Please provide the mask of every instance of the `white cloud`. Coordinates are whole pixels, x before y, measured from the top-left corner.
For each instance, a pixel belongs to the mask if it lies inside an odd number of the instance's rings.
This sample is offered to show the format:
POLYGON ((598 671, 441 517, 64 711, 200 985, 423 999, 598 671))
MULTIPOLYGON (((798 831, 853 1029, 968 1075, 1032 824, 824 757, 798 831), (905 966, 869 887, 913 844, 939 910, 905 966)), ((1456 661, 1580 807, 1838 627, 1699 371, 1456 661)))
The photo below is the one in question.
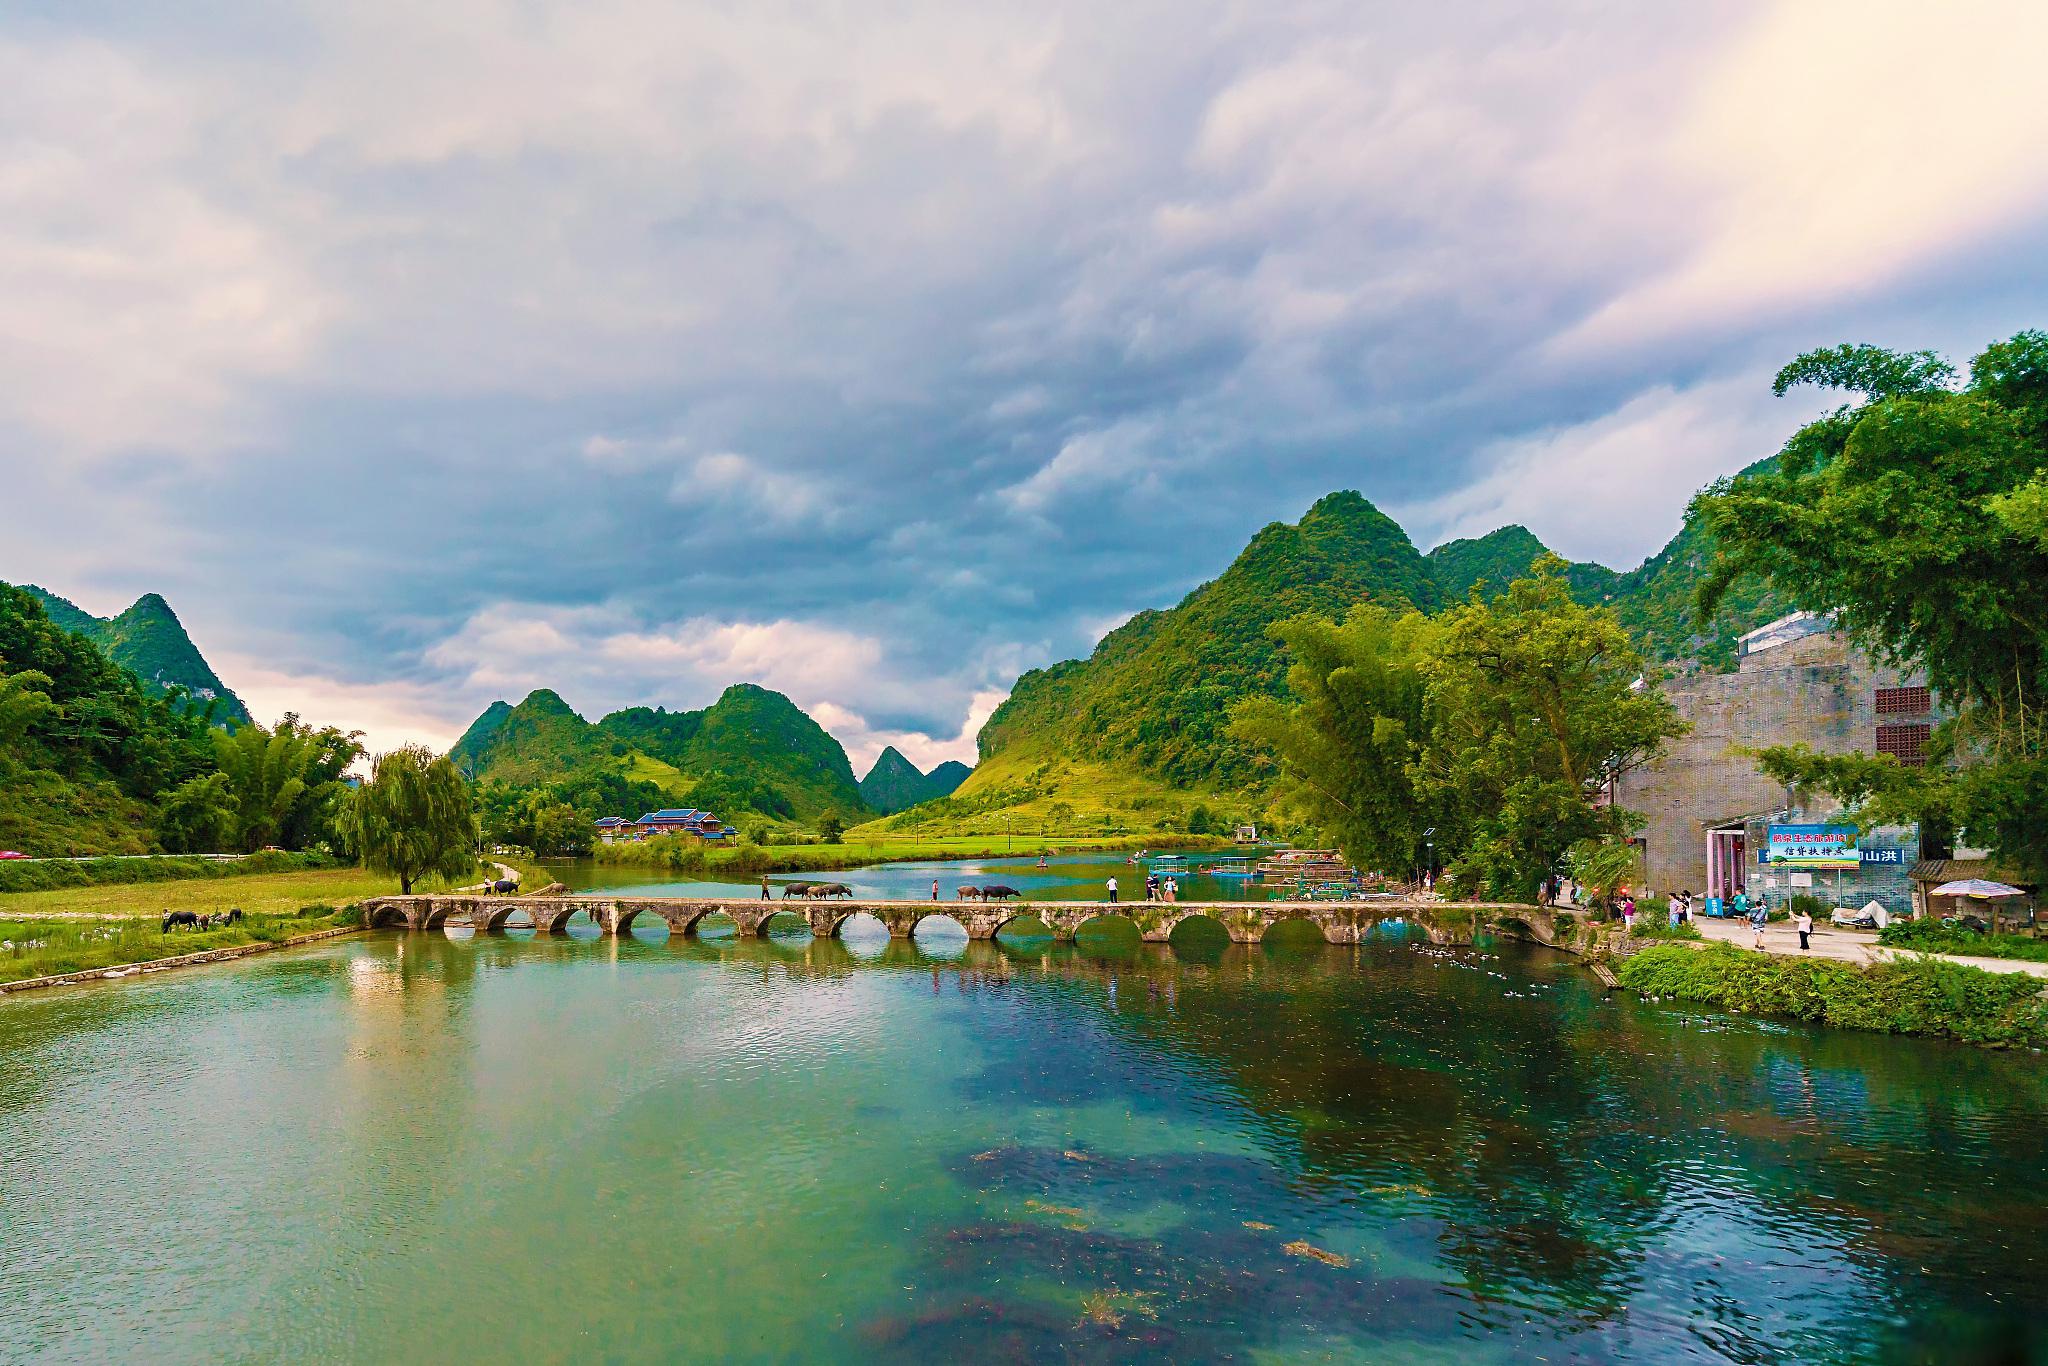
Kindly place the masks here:
POLYGON ((1705 228, 1671 268, 1612 300, 1561 342, 1561 348, 1604 347, 1877 290, 1902 273, 1959 252, 2039 215, 2048 200, 2048 81, 2042 80, 2040 54, 2048 49, 2048 5, 1962 0, 1932 10, 1900 0, 1797 0, 1765 8, 1697 72, 1691 106, 1667 131, 1664 193, 1674 195, 1705 228))
POLYGON ((297 712, 306 723, 363 731, 363 744, 374 755, 408 743, 422 743, 443 752, 457 740, 473 715, 458 714, 459 700, 445 688, 431 684, 394 681, 350 682, 313 673, 282 670, 253 657, 218 651, 211 661, 259 722, 271 726, 287 712, 297 712))
POLYGON ((0 121, 0 365, 0 424, 10 418, 60 447, 94 453, 135 444, 202 450, 236 442, 235 420, 250 411, 249 386, 287 375, 306 360, 336 307, 330 292, 298 250, 288 224, 293 206, 267 190, 252 205, 204 186, 194 166, 216 152, 203 91, 102 43, 78 40, 32 43, 0 39, 0 88, 7 91, 7 117, 0 121))
POLYGON ((746 456, 729 451, 702 456, 675 477, 669 492, 670 501, 679 505, 717 508, 731 515, 748 516, 779 525, 830 517, 818 480, 774 472, 746 456))
POLYGON ((1487 472, 1454 490, 1391 513, 1410 528, 1434 532, 1423 544, 1481 535, 1510 523, 1522 523, 1558 553, 1627 570, 1662 546, 1676 530, 1691 494, 1708 482, 1776 451, 1806 412, 1771 397, 1767 377, 1749 376, 1711 382, 1683 390, 1662 387, 1636 396, 1616 410, 1581 423, 1498 442, 1481 451, 1477 464, 1487 472))

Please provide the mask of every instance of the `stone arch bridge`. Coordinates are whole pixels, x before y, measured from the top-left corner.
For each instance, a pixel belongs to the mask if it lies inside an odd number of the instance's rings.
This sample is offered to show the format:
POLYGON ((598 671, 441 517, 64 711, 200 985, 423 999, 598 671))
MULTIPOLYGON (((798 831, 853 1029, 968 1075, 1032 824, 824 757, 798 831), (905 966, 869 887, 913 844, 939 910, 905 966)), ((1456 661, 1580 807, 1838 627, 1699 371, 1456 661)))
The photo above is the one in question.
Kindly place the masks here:
POLYGON ((1032 919, 1046 926, 1057 940, 1070 941, 1087 921, 1114 916, 1131 922, 1145 941, 1164 942, 1185 921, 1201 916, 1219 924, 1234 942, 1257 944, 1274 925, 1296 920, 1314 925, 1327 943, 1356 944, 1380 925, 1398 922, 1419 927, 1437 944, 1467 943, 1482 928, 1549 945, 1568 944, 1578 933, 1574 917, 1531 905, 1398 900, 1181 903, 1068 901, 951 902, 937 901, 694 899, 576 896, 555 897, 418 895, 377 898, 363 903, 366 926, 428 931, 465 923, 481 932, 500 930, 522 912, 540 933, 564 934, 572 917, 583 912, 607 935, 625 934, 636 921, 650 916, 666 923, 672 934, 691 934, 708 915, 726 915, 743 935, 766 935, 772 918, 785 913, 803 919, 815 937, 834 937, 852 916, 864 913, 880 921, 894 938, 908 939, 922 920, 941 915, 961 924, 971 939, 990 940, 1014 921, 1032 919))

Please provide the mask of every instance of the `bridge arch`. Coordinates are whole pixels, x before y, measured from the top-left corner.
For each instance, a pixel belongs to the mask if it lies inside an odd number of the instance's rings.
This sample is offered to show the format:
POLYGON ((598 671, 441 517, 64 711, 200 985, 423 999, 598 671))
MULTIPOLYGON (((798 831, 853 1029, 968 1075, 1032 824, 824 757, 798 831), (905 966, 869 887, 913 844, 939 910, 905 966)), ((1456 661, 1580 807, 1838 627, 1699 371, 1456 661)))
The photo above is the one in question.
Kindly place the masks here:
POLYGON ((958 929, 963 937, 970 933, 968 924, 946 908, 947 904, 940 902, 922 906, 909 919, 908 931, 911 938, 915 938, 919 929, 929 924, 950 926, 958 929))
POLYGON ((1277 948, 1302 947, 1318 947, 1328 944, 1330 940, 1321 922, 1313 916, 1302 914, 1290 914, 1275 918, 1265 925, 1259 935, 1259 943, 1277 948))
POLYGON ((485 909, 482 915, 473 917, 473 923, 481 919, 480 929, 501 932, 508 929, 532 928, 537 931, 541 930, 541 918, 530 908, 520 903, 516 902, 494 906, 484 903, 485 909), (525 924, 512 924, 513 917, 524 916, 525 924))
POLYGON ((370 928, 412 928, 412 919, 404 908, 387 904, 372 904, 366 909, 365 924, 370 928))
POLYGON ((871 931, 879 929, 885 935, 889 933, 888 923, 873 911, 865 908, 838 909, 830 908, 814 912, 813 931, 821 937, 844 938, 846 929, 855 928, 857 938, 875 937, 871 931))
POLYGON ((1174 917, 1163 927, 1167 941, 1177 946, 1192 944, 1208 944, 1227 945, 1230 941, 1230 933, 1221 920, 1198 909, 1192 909, 1174 917))
POLYGON ((992 939, 1008 931, 1015 935, 1043 938, 1056 937, 1057 932, 1051 921, 1040 915, 1038 908, 1026 903, 1019 902, 1006 909, 995 922, 990 932, 992 939))
POLYGON ((1119 910, 1103 910, 1081 919, 1074 929, 1074 938, 1077 943, 1085 938, 1101 943, 1121 944, 1142 942, 1142 930, 1136 918, 1119 910))
POLYGON ((794 907, 784 907, 777 903, 769 903, 775 907, 760 916, 754 932, 758 937, 766 938, 801 928, 806 934, 815 934, 812 922, 807 910, 794 907))

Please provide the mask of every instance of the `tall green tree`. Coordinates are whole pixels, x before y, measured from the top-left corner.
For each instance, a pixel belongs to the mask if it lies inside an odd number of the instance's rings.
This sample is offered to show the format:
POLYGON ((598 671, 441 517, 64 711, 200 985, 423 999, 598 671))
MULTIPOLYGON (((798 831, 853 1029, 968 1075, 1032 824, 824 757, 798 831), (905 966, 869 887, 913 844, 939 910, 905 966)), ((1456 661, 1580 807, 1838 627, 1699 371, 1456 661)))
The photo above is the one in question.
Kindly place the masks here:
POLYGON ((1425 805, 1441 811, 1456 855, 1451 865, 1458 886, 1527 899, 1573 844, 1627 834, 1634 818, 1609 800, 1615 778, 1655 757, 1685 727, 1667 698, 1647 680, 1648 666, 1611 609, 1582 606, 1569 594, 1564 562, 1552 556, 1493 599, 1472 598, 1441 617, 1423 657, 1427 735, 1413 769, 1417 795, 1425 805))
POLYGON ((234 799, 236 845, 246 852, 274 844, 289 848, 304 848, 325 838, 334 819, 336 803, 344 790, 343 774, 363 752, 358 732, 345 733, 333 727, 315 728, 301 722, 296 714, 287 713, 272 730, 253 724, 215 733, 214 744, 220 773, 225 774, 234 799))
POLYGON ((477 864, 477 826, 466 785, 450 760, 418 745, 408 745, 376 757, 372 777, 351 795, 341 810, 346 836, 366 867, 398 877, 402 894, 410 894, 415 880, 434 874, 453 880, 472 872, 477 864))
POLYGON ((1423 657, 1434 626, 1422 616, 1361 603, 1340 624, 1312 617, 1293 618, 1270 629, 1290 657, 1286 682, 1297 701, 1290 705, 1271 698, 1253 698, 1234 712, 1231 734, 1278 769, 1284 800, 1312 825, 1326 831, 1350 857, 1369 868, 1406 870, 1419 864, 1431 814, 1417 797, 1413 773, 1425 737, 1423 657))
POLYGON ((211 853, 230 849, 239 832, 238 803, 227 774, 218 772, 189 779, 166 794, 159 808, 157 826, 159 841, 169 853, 211 853))
POLYGON ((1479 591, 1437 619, 1362 604, 1341 624, 1299 618, 1275 628, 1294 661, 1288 673, 1296 704, 1254 699, 1236 712, 1236 733, 1279 765, 1289 802, 1359 863, 1385 868, 1417 865, 1427 838, 1446 859, 1460 888, 1506 897, 1529 897, 1572 845, 1626 835, 1634 818, 1608 801, 1615 777, 1649 760, 1684 727, 1666 697, 1645 681, 1646 664, 1612 611, 1574 602, 1560 560, 1548 556, 1496 597, 1479 591))
POLYGON ((1743 578, 1762 578, 1798 608, 1827 614, 1880 660, 1925 671, 1950 717, 1938 728, 1931 770, 1903 768, 1887 756, 1824 756, 1792 746, 1766 749, 1762 764, 1780 780, 1837 795, 1866 823, 1911 819, 1960 825, 2036 880, 2048 879, 2048 507, 2048 333, 2029 330, 1985 349, 1960 384, 1951 365, 1928 353, 1897 354, 1873 347, 1842 347, 1799 357, 1777 376, 1776 392, 1809 382, 1860 396, 1791 436, 1776 463, 1718 483, 1694 500, 1693 511, 1712 532, 1720 555, 1700 589, 1699 609, 1708 612, 1743 578))

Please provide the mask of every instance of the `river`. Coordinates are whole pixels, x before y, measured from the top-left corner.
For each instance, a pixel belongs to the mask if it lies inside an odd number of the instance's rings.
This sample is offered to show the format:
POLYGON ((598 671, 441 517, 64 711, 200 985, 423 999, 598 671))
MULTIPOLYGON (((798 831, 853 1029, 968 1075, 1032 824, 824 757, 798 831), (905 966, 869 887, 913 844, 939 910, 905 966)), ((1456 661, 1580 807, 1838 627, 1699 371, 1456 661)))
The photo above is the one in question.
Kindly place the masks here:
MULTIPOLYGON (((1116 878, 1123 899, 1142 899, 1147 867, 1120 854, 1093 852, 1039 857, 1031 856, 903 862, 811 872, 769 874, 771 889, 793 882, 829 880, 845 883, 857 898, 892 900, 929 898, 936 882, 941 900, 955 900, 958 886, 994 883, 1011 886, 1032 900, 1102 900, 1109 878, 1116 878)), ((737 882, 688 877, 632 864, 563 859, 540 865, 574 891, 669 897, 753 897, 758 895, 760 878, 737 882)), ((1252 867, 1251 854, 1229 853, 1187 853, 1172 874, 1179 887, 1179 900, 1198 902, 1261 900, 1282 890, 1253 879, 1208 877, 1200 869, 1213 866, 1252 867)))
POLYGON ((836 1361, 1145 1360, 2016 1361, 2048 1350, 2039 1321, 2048 1260, 2048 1075, 2038 1057, 1709 1016, 1601 993, 1570 959, 1510 945, 1452 952, 1393 938, 1353 949, 1009 942, 663 938, 371 935, 148 979, 53 991, 0 1002, 0 1360, 809 1360, 836 1361))

